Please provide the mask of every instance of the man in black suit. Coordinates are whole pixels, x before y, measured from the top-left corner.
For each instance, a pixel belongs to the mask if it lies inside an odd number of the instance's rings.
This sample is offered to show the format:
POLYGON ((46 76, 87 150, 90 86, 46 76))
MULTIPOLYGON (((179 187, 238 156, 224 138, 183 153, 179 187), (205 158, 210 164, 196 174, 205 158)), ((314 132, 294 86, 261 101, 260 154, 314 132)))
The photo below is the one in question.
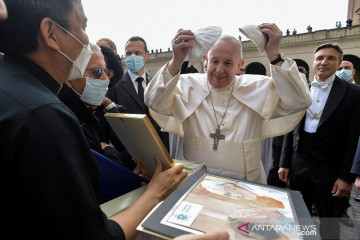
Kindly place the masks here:
MULTIPOLYGON (((166 198, 185 178, 187 174, 180 163, 163 173, 160 160, 156 159, 157 169, 145 192, 132 206, 108 219, 99 204, 101 190, 100 173, 99 168, 86 140, 80 123, 72 111, 61 102, 56 95, 66 81, 82 77, 92 55, 89 45, 89 40, 85 31, 87 19, 80 0, 33 0, 29 1, 12 0, 5 3, 10 17, 0 23, 0 51, 6 53, 0 65, 0 158, 1 165, 0 186, 2 194, 0 206, 7 206, 2 208, 1 215, 3 219, 1 233, 12 239, 24 239, 28 238, 41 240, 86 239, 130 239, 135 239, 137 232, 136 228, 144 218, 158 203, 166 198)), ((0 0, 0 14, 3 7, 3 1, 0 0)))
POLYGON ((313 68, 315 76, 310 89, 313 104, 309 107, 306 115, 293 131, 285 136, 280 163, 279 178, 285 182, 290 178, 290 189, 301 191, 305 202, 310 212, 312 204, 317 204, 320 221, 320 234, 323 239, 339 239, 340 235, 339 221, 346 202, 346 197, 352 189, 352 185, 356 176, 350 173, 355 153, 360 130, 360 88, 337 77, 335 73, 342 61, 343 51, 338 45, 328 43, 319 46, 314 52, 313 61, 313 68))
MULTIPOLYGON (((125 107, 127 113, 143 114, 147 114, 155 129, 164 143, 165 147, 169 150, 169 142, 168 133, 160 131, 160 128, 150 115, 147 107, 144 102, 144 90, 149 82, 150 80, 147 76, 144 69, 146 63, 149 58, 149 55, 146 43, 144 39, 138 36, 133 36, 127 42, 125 48, 125 64, 128 68, 128 70, 123 76, 120 81, 115 84, 108 92, 106 96, 114 102, 125 107)), ((112 143, 119 149, 123 148, 116 138, 112 137, 112 143)))

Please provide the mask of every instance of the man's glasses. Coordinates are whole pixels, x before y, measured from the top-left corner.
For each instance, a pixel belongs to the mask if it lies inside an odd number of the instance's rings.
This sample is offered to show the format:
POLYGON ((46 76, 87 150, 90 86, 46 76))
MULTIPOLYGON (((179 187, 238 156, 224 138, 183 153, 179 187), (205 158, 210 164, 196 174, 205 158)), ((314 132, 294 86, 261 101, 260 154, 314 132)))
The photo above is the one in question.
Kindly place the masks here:
POLYGON ((91 69, 86 69, 86 70, 91 72, 91 74, 93 74, 95 79, 99 79, 101 76, 103 72, 108 76, 109 76, 108 73, 109 73, 109 69, 105 68, 104 69, 100 68, 95 68, 91 69))
POLYGON ((126 51, 125 54, 127 56, 131 56, 133 54, 137 56, 145 54, 145 52, 143 51, 137 51, 133 52, 129 51, 126 51))

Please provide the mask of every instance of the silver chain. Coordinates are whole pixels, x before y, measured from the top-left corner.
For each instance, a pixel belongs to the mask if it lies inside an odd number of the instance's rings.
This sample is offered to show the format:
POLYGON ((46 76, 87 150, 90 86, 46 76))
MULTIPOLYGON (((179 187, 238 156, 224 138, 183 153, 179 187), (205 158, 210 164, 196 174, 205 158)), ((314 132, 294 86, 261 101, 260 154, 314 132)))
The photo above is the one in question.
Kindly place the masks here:
POLYGON ((220 123, 218 123, 218 121, 216 113, 212 99, 211 94, 211 90, 213 89, 210 89, 209 82, 207 81, 208 88, 209 92, 209 95, 213 110, 216 121, 217 127, 217 129, 220 129, 220 126, 224 119, 228 109, 231 98, 233 91, 235 80, 234 78, 232 85, 232 87, 231 91, 227 105, 227 106, 224 113, 220 123))

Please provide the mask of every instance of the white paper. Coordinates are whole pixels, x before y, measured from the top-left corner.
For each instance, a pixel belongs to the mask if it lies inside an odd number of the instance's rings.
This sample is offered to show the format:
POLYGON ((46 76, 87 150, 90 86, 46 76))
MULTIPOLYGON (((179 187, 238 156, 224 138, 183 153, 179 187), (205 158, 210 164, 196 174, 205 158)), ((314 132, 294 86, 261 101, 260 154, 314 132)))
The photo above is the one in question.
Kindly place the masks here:
POLYGON ((183 201, 179 206, 172 214, 167 221, 184 226, 190 227, 201 211, 203 207, 204 206, 200 205, 184 201, 183 201))

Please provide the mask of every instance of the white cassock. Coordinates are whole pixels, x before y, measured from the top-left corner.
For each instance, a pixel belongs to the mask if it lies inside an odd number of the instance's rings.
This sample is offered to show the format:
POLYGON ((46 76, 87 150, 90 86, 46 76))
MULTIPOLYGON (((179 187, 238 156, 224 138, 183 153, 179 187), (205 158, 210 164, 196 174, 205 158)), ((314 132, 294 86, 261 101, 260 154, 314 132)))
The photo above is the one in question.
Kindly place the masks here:
POLYGON ((293 129, 303 116, 307 108, 311 103, 308 87, 298 72, 296 63, 288 58, 281 67, 270 65, 271 77, 259 75, 241 75, 236 77, 230 102, 225 116, 220 127, 221 134, 225 135, 225 139, 219 141, 217 150, 213 149, 214 139, 210 137, 210 133, 215 133, 217 126, 211 99, 217 115, 218 122, 220 122, 228 104, 231 92, 232 84, 225 88, 221 89, 212 88, 208 83, 206 74, 188 74, 172 76, 168 71, 166 65, 160 69, 150 82, 145 91, 145 103, 151 110, 151 114, 164 131, 170 132, 184 137, 183 153, 186 160, 206 163, 208 172, 262 183, 266 183, 266 177, 261 161, 261 139, 285 134, 293 129))

